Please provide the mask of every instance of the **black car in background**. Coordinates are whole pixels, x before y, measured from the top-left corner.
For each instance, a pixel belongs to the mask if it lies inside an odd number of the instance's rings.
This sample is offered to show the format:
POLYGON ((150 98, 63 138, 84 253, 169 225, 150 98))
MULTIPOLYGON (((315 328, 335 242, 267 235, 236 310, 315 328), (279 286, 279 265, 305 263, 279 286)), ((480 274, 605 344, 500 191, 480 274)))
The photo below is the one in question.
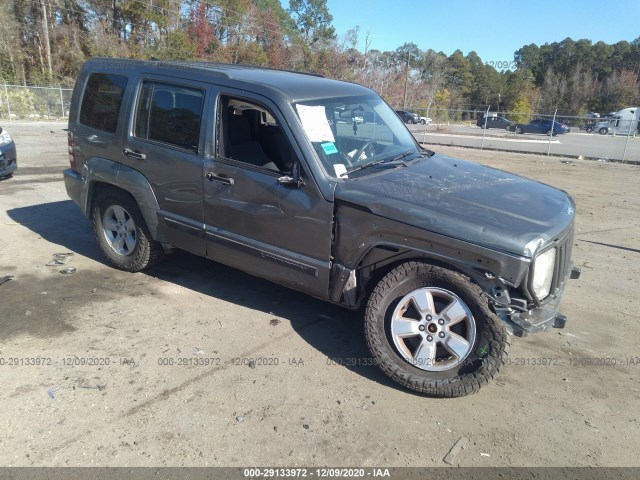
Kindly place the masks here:
POLYGON ((420 118, 417 114, 403 110, 395 110, 396 114, 400 117, 403 122, 407 124, 416 124, 420 123, 420 118))
POLYGON ((517 133, 532 133, 545 134, 551 136, 568 133, 570 132, 570 128, 564 124, 548 119, 534 119, 528 124, 514 124, 508 129, 517 133))
POLYGON ((486 128, 509 129, 514 123, 504 117, 496 116, 483 117, 478 118, 476 125, 481 128, 486 128))
POLYGON ((17 169, 16 149, 15 144, 11 136, 7 131, 0 127, 0 178, 10 177, 17 169))

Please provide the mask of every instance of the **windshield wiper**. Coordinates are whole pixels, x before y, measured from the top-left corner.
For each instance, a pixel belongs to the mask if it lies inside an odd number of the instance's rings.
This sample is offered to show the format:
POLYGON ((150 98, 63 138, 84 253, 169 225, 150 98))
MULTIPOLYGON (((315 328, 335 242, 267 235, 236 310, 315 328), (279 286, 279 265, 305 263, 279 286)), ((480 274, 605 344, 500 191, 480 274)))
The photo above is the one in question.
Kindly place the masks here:
POLYGON ((421 152, 418 158, 422 158, 427 157, 429 158, 436 154, 435 153, 435 152, 428 149, 421 149, 421 152))
POLYGON ((402 159, 416 152, 415 150, 409 150, 405 152, 394 157, 386 158, 388 159, 382 159, 361 165, 353 168, 342 174, 341 176, 343 176, 365 169, 378 165, 385 164, 392 164, 398 162, 405 167, 408 166, 402 159))

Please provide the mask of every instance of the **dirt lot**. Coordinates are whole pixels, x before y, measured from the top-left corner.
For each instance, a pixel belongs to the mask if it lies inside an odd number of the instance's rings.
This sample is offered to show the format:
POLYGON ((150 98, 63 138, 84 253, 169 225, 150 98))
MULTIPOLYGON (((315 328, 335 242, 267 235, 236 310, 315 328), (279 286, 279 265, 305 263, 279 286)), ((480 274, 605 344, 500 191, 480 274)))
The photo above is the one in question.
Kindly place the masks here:
POLYGON ((0 465, 25 466, 192 466, 219 465, 444 466, 443 457, 462 435, 471 440, 453 463, 462 466, 639 466, 640 406, 640 302, 638 294, 640 265, 640 166, 580 161, 437 146, 442 153, 471 159, 541 180, 569 191, 576 201, 578 217, 573 260, 582 267, 582 278, 569 284, 562 306, 569 319, 566 329, 514 340, 510 363, 495 382, 473 396, 446 401, 417 396, 392 384, 375 367, 340 365, 330 359, 367 358, 359 317, 350 312, 188 254, 176 253, 149 273, 129 274, 106 267, 98 253, 90 224, 66 196, 61 174, 67 163, 64 124, 6 124, 18 144, 19 169, 14 178, 0 182, 0 277, 11 274, 14 279, 0 286, 0 465), (46 266, 54 253, 73 252, 64 266, 46 266), (65 276, 58 272, 69 265, 78 271, 65 276), (25 365, 37 357, 44 365, 25 365))

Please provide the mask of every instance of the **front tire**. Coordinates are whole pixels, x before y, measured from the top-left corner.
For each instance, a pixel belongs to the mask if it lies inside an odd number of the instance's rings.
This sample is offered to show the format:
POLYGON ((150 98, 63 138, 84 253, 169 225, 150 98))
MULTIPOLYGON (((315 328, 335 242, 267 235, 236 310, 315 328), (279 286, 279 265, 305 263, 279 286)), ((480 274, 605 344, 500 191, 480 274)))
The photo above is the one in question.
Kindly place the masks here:
POLYGON ((153 240, 136 201, 126 192, 114 189, 101 191, 95 201, 92 213, 94 232, 101 251, 109 263, 116 268, 130 272, 138 272, 154 265, 162 259, 164 252, 160 243, 153 240))
POLYGON ((370 296, 365 313, 365 337, 373 358, 388 377, 411 390, 434 397, 456 397, 474 393, 495 377, 506 360, 509 346, 508 336, 502 323, 490 309, 482 290, 463 275, 443 268, 420 262, 407 262, 396 267, 381 279, 370 296))

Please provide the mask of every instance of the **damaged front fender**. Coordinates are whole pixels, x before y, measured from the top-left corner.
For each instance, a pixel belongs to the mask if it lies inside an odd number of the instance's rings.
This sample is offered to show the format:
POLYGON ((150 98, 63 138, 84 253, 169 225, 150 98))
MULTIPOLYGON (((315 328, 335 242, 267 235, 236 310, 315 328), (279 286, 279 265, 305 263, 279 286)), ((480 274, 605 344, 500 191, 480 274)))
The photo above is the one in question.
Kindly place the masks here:
POLYGON ((331 277, 331 300, 351 308, 358 308, 366 293, 368 281, 381 269, 403 261, 421 259, 465 274, 481 287, 494 303, 508 307, 510 300, 508 288, 518 286, 525 276, 531 259, 505 252, 501 252, 377 216, 364 207, 337 201, 334 253, 334 261, 331 277))

